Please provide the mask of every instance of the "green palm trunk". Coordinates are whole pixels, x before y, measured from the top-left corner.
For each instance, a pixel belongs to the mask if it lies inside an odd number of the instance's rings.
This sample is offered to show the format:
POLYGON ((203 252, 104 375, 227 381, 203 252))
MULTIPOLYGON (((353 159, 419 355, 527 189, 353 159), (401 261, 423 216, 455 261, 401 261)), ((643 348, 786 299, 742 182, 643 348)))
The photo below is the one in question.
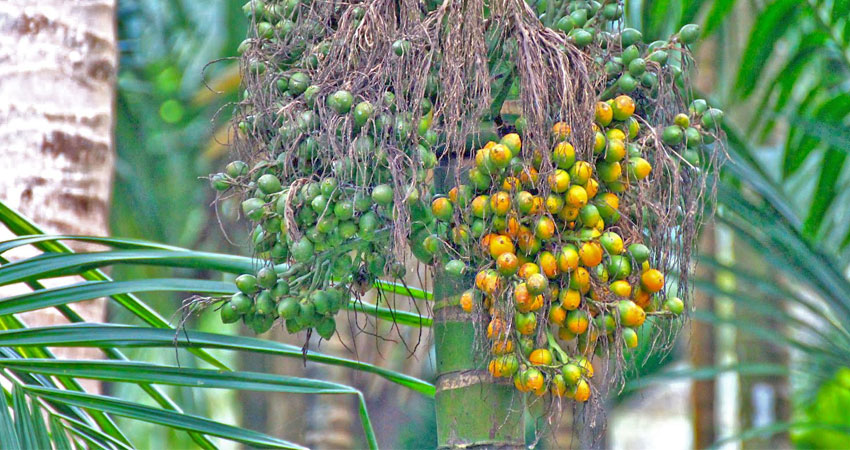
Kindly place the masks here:
POLYGON ((486 369, 486 359, 474 353, 476 320, 475 314, 465 313, 457 304, 457 298, 470 283, 457 280, 438 272, 434 285, 435 302, 434 311, 434 329, 437 377, 436 382, 436 414, 438 438, 438 448, 524 448, 523 404, 521 396, 508 381, 495 382, 486 369))

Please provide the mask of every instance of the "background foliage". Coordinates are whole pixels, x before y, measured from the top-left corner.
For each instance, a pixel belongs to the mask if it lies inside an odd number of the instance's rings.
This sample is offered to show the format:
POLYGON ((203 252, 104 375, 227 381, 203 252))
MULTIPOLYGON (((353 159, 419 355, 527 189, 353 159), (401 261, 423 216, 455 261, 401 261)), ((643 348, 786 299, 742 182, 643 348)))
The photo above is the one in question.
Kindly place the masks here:
MULTIPOLYGON (((850 145, 850 1, 778 0, 755 2, 728 0, 629 0, 630 26, 642 29, 647 41, 666 36, 687 22, 700 22, 705 40, 698 47, 697 85, 727 114, 730 159, 719 179, 716 222, 732 232, 738 258, 715 257, 708 248, 699 263, 715 271, 697 281, 696 287, 706 295, 733 299, 734 311, 696 311, 697 321, 735 327, 740 336, 789 355, 782 365, 748 361, 744 351, 734 366, 669 370, 681 352, 666 360, 652 360, 641 368, 640 386, 679 377, 706 378, 732 370, 746 377, 787 376, 793 389, 793 414, 764 429, 750 430, 740 437, 757 438, 786 431, 799 447, 832 448, 850 442, 845 412, 850 405, 847 371, 850 364, 850 182, 846 160, 850 145)), ((117 172, 112 210, 112 235, 141 238, 192 249, 238 254, 244 249, 223 239, 211 207, 211 192, 199 178, 217 170, 227 136, 224 126, 238 87, 234 61, 208 62, 233 55, 247 25, 237 2, 127 0, 120 2, 119 22, 122 56, 118 95, 117 172), (204 86, 204 80, 222 94, 213 96, 204 86)), ((216 377, 201 367, 238 366, 238 359, 209 342, 210 349, 180 349, 180 373, 170 366, 137 362, 136 378, 110 384, 104 397, 92 397, 57 388, 74 388, 74 376, 116 381, 111 374, 123 366, 120 354, 142 362, 163 353, 132 349, 121 328, 101 328, 98 333, 115 333, 105 352, 117 361, 85 368, 49 361, 45 344, 57 345, 57 339, 79 339, 84 330, 75 328, 19 334, 10 308, 0 311, 5 337, 21 345, 5 352, 1 373, 21 386, 3 392, 19 414, 13 424, 0 407, 0 429, 13 427, 17 433, 0 433, 0 448, 15 448, 13 435, 24 437, 18 444, 44 443, 46 430, 68 429, 70 438, 114 448, 126 445, 105 411, 161 424, 175 418, 145 409, 153 404, 173 405, 166 396, 192 414, 239 423, 234 396, 209 390, 181 388, 181 377, 216 377), (41 422, 37 411, 45 406, 57 411, 41 422), (165 386, 154 392, 149 383, 159 380, 165 386), (111 397, 124 399, 134 406, 115 403, 111 397)), ((139 286, 117 286, 91 267, 87 272, 97 293, 114 292, 113 322, 163 327, 179 305, 180 279, 209 278, 208 289, 222 289, 229 279, 220 267, 251 263, 217 254, 177 265, 163 255, 147 265, 116 265, 112 273, 117 280, 155 279, 146 284, 148 308, 127 292, 138 292, 139 286)), ((233 371, 217 386, 360 395, 350 387, 233 371)), ((204 441, 198 435, 158 426, 125 428, 128 440, 141 447, 183 447, 204 441)), ((109 243, 122 252, 186 252, 126 240, 109 243)), ((258 351, 295 352, 279 343, 222 339, 226 342, 248 343, 258 351)), ((203 318, 191 328, 235 334, 236 328, 224 329, 216 319, 206 323, 203 318)), ((174 332, 164 331, 145 345, 171 347, 174 332)), ((233 433, 220 424, 195 421, 192 429, 233 433)), ((409 434, 403 442, 415 447, 428 440, 425 432, 409 434)), ((41 296, 44 306, 62 305, 61 291, 41 296)), ((243 443, 272 438, 246 432, 243 443)), ((56 243, 41 242, 47 251, 62 252, 56 243)), ((28 277, 45 273, 40 260, 28 277)), ((423 402, 422 424, 432 416, 423 402)), ((229 238, 238 245, 246 238, 237 234, 229 238)), ((21 234, 36 233, 20 222, 21 234)), ((222 220, 230 220, 225 206, 222 220)))

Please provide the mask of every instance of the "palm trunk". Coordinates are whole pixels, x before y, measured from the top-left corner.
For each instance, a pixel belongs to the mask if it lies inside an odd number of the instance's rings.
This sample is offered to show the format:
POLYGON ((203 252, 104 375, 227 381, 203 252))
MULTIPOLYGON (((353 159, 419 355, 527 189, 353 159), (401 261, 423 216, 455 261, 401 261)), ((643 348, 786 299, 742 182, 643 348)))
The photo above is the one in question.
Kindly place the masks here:
MULTIPOLYGON (((7 0, 0 3, 0 150, 0 200, 23 213, 50 232, 68 234, 106 234, 113 164, 112 140, 114 87, 117 62, 114 15, 116 0, 7 0)), ((75 309, 88 320, 101 321, 105 318, 105 303, 100 300, 73 305, 75 309)), ((50 310, 24 317, 30 325, 41 325, 63 321, 59 314, 50 310)), ((9 234, 3 229, 0 236, 9 234)))
POLYGON ((460 294, 469 283, 462 284, 438 272, 434 285, 434 333, 436 357, 436 413, 438 441, 438 448, 524 448, 523 400, 521 396, 510 383, 494 381, 485 368, 487 363, 479 356, 475 354, 476 322, 474 315, 463 312, 459 306, 450 305, 453 298, 460 294))

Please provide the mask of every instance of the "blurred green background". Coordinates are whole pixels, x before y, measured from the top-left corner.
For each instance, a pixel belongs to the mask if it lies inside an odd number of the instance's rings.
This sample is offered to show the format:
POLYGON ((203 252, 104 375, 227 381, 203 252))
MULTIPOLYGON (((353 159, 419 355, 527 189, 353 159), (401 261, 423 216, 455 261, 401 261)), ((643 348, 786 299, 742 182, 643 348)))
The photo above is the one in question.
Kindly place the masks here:
MULTIPOLYGON (((722 438, 735 437, 732 447, 765 448, 837 448, 850 446, 850 335, 845 328, 850 321, 850 181, 846 161, 850 145, 850 0, 781 0, 627 0, 627 25, 642 29, 646 42, 664 38, 689 21, 701 24, 704 39, 693 50, 699 69, 690 74, 699 92, 727 112, 728 161, 719 177, 715 217, 704 229, 696 285, 696 314, 669 357, 641 359, 625 391, 611 399, 610 416, 659 407, 644 389, 667 389, 679 380, 688 380, 684 440, 655 448, 703 447, 722 438)), ((111 229, 114 236, 136 237, 202 250, 244 253, 246 236, 226 202, 215 213, 214 194, 202 177, 219 170, 226 160, 230 104, 238 95, 237 45, 245 38, 247 22, 237 1, 185 0, 120 0, 118 18, 121 61, 117 99, 117 155, 111 229)), ((380 441, 386 448, 420 448, 434 446, 433 404, 408 397, 398 399, 388 388, 371 386, 362 376, 354 381, 367 392, 380 441)), ((274 401, 250 396, 238 401, 233 393, 171 390, 187 411, 229 421, 251 420, 252 427, 272 432, 289 426, 286 437, 298 442, 291 427, 309 428, 310 417, 282 423, 273 419, 276 410, 290 408, 296 400, 283 396, 274 401)), ((193 446, 185 435, 134 423, 132 441, 146 448, 184 448, 193 446)), ((175 314, 182 300, 174 295, 146 296, 167 318, 175 314)), ((116 279, 157 275, 158 267, 115 267, 116 279)), ((601 445, 619 448, 640 448, 640 441, 625 445, 616 425, 601 445)), ((260 356, 241 365, 266 370, 304 370, 276 366, 260 356)), ((216 316, 191 317, 200 329, 222 329, 216 316)), ((398 360, 388 364, 404 365, 404 351, 384 355, 398 360)), ((563 446, 564 440, 543 439, 538 446, 563 446)), ((566 417, 560 435, 570 432, 573 419, 566 417)), ((666 433, 659 421, 656 433, 666 433)))

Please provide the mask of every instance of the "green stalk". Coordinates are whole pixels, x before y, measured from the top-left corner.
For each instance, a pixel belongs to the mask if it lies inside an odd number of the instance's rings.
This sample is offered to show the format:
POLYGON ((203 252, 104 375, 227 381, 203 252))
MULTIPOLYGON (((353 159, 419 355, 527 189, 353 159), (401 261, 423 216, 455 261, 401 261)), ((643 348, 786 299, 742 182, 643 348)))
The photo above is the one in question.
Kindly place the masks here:
POLYGON ((509 381, 495 381, 486 370, 486 358, 475 354, 476 324, 481 330, 486 325, 473 314, 463 312, 454 300, 471 282, 466 283, 439 272, 435 277, 434 297, 441 305, 435 305, 433 326, 436 358, 436 403, 438 448, 524 448, 523 400, 509 381))

